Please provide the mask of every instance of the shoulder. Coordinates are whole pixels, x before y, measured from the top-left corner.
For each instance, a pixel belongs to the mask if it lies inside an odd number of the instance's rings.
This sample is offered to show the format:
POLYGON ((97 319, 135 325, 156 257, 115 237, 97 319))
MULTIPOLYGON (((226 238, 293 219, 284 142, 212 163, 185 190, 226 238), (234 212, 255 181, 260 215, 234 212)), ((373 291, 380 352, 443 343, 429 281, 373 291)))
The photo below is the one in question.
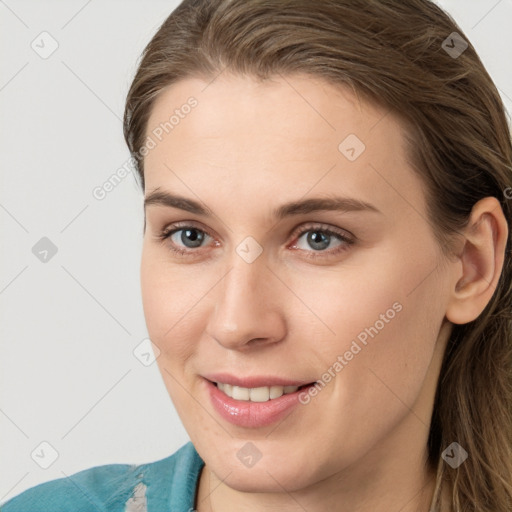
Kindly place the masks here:
POLYGON ((89 468, 69 476, 40 484, 25 491, 0 506, 0 512, 88 512, 92 511, 103 512, 147 512, 163 510, 186 510, 193 508, 197 484, 200 472, 204 464, 190 441, 173 454, 161 460, 140 465, 118 464, 111 464, 89 468))

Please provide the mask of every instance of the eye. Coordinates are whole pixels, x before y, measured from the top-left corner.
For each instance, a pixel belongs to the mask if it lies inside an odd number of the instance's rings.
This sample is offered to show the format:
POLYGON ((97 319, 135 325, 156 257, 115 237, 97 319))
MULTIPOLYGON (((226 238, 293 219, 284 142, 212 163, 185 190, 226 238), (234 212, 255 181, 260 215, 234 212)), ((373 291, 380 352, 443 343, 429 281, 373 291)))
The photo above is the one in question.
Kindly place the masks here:
POLYGON ((193 227, 192 227, 175 230, 169 237, 172 242, 179 245, 181 243, 188 248, 195 248, 200 247, 203 242, 208 236, 205 232, 193 227))
POLYGON ((291 247, 309 253, 306 257, 319 257, 336 254, 347 249, 353 244, 355 240, 345 232, 340 230, 339 231, 324 225, 315 225, 311 226, 302 227, 300 231, 295 235, 297 242, 291 247))
POLYGON ((164 229, 157 237, 163 242, 171 242, 166 244, 170 249, 172 251, 181 255, 185 255, 194 252, 202 247, 203 243, 213 238, 203 230, 191 225, 185 225, 181 226, 174 224, 164 229))

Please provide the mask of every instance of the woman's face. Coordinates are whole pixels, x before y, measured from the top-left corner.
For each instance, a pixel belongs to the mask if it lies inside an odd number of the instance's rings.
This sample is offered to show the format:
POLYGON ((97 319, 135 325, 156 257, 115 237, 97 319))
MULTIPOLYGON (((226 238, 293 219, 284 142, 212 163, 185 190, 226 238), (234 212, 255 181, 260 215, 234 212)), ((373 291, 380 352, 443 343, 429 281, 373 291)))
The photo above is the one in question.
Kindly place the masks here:
POLYGON ((145 161, 146 224, 141 271, 143 302, 150 339, 162 351, 157 360, 166 386, 189 435, 208 467, 231 488, 246 490, 299 490, 336 474, 341 479, 346 468, 360 479, 386 466, 407 477, 423 464, 435 388, 449 326, 444 320, 449 292, 448 264, 444 262, 427 220, 424 186, 406 162, 402 129, 396 118, 386 110, 358 100, 353 93, 310 77, 290 76, 263 82, 224 73, 211 82, 188 78, 164 90, 154 106, 146 134, 152 138, 145 161), (288 388, 317 382, 316 386, 288 388))

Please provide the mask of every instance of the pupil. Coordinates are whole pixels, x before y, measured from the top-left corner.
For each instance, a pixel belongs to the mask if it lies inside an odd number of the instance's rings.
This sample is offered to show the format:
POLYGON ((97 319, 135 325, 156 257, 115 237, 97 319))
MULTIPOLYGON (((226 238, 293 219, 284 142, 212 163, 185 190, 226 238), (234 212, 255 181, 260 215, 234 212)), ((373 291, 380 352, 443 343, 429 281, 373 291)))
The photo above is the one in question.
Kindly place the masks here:
POLYGON ((199 247, 204 238, 204 234, 195 229, 188 229, 182 231, 181 241, 188 247, 199 247), (191 244, 188 243, 191 242, 191 244))
POLYGON ((329 243, 329 236, 320 231, 313 231, 308 236, 308 242, 312 248, 317 249, 324 249, 328 247, 329 243))

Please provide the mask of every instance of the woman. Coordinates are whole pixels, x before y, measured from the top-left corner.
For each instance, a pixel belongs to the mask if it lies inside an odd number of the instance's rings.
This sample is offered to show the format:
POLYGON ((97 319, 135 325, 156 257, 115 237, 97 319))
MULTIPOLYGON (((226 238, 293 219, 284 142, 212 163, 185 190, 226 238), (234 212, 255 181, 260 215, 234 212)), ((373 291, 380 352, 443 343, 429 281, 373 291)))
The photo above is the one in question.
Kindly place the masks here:
POLYGON ((146 49, 126 101, 124 135, 138 169, 145 200, 145 228, 141 275, 144 310, 150 338, 161 353, 157 360, 165 384, 192 441, 169 458, 140 466, 105 465, 29 489, 3 506, 1 510, 218 511, 225 510, 504 511, 512 508, 511 258, 509 225, 512 219, 512 145, 504 108, 494 84, 462 31, 438 6, 426 0, 392 1, 196 0, 183 2, 162 25, 146 49))

